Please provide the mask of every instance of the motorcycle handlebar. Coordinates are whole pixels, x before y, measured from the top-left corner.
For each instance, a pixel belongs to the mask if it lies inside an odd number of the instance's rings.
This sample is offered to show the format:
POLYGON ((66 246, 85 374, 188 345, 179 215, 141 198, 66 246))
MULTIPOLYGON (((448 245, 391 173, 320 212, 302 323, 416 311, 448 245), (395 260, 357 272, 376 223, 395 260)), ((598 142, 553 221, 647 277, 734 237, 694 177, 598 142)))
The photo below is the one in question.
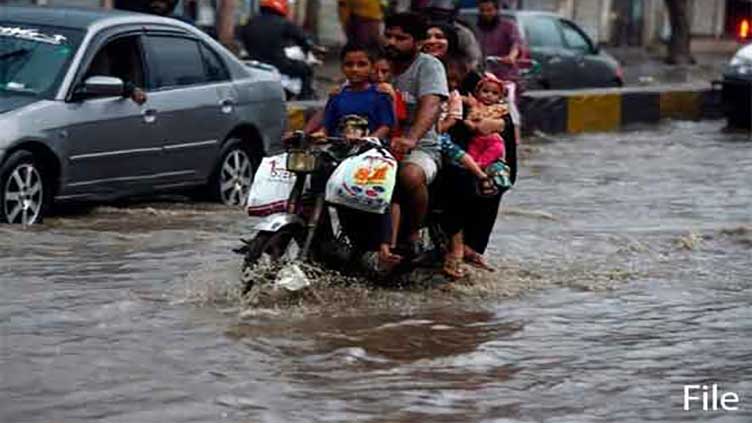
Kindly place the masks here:
POLYGON ((354 143, 364 143, 379 146, 383 145, 380 139, 375 137, 350 138, 329 136, 322 138, 315 137, 302 131, 295 131, 290 136, 283 139, 283 143, 289 145, 296 142, 300 143, 323 144, 329 143, 337 145, 350 145, 354 143))
MULTIPOLYGON (((512 65, 504 62, 502 57, 498 56, 487 56, 484 61, 488 64, 503 65, 512 65)), ((515 62, 516 65, 521 68, 526 68, 531 67, 535 64, 534 60, 530 59, 517 59, 515 62)))

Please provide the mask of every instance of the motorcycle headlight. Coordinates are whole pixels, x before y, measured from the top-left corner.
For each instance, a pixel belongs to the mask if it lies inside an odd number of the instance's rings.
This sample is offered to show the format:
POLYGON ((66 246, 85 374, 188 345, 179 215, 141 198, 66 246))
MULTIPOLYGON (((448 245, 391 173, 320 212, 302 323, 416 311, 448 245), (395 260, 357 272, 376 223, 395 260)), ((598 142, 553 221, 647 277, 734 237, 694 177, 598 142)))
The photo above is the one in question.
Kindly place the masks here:
POLYGON ((288 152, 286 167, 288 171, 295 172, 312 172, 316 170, 318 166, 318 157, 309 151, 303 150, 293 150, 288 152))

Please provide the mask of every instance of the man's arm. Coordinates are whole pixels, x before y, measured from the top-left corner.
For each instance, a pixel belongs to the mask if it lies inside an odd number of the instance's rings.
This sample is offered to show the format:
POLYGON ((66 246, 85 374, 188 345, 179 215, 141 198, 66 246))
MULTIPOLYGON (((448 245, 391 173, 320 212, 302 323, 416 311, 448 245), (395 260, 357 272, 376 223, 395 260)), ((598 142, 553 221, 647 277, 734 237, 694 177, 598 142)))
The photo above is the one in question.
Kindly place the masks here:
POLYGON ((408 150, 414 149, 418 142, 437 122, 440 114, 441 97, 437 95, 426 95, 419 98, 415 121, 404 138, 394 138, 397 145, 397 149, 408 150))
POLYGON ((288 22, 287 29, 288 36, 298 45, 302 47, 305 52, 309 51, 313 48, 315 44, 309 35, 300 27, 291 22, 288 22))
POLYGON ((519 57, 521 52, 521 46, 522 40, 516 24, 511 24, 508 26, 510 33, 510 39, 512 46, 509 53, 507 57, 512 63, 515 63, 519 57))

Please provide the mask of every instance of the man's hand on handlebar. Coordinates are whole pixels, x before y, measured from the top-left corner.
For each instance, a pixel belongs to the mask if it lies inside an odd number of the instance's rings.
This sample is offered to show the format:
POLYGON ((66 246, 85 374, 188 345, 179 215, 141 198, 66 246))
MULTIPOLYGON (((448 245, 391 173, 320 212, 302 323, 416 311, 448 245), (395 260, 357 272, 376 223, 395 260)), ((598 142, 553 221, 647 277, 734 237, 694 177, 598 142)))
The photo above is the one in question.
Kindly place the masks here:
POLYGON ((324 131, 319 131, 312 133, 309 135, 312 141, 316 143, 324 143, 328 142, 327 135, 324 131))

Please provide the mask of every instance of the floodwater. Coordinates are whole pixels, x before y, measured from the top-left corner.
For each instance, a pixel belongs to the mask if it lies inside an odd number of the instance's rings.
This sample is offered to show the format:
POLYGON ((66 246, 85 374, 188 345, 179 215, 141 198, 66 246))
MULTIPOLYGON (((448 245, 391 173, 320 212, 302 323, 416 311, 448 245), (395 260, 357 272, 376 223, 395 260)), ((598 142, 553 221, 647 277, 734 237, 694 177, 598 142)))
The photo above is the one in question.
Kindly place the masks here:
POLYGON ((752 422, 752 143, 744 135, 722 134, 720 122, 668 123, 617 134, 558 137, 529 144, 518 187, 506 197, 489 255, 500 270, 450 287, 393 291, 354 284, 319 287, 315 296, 286 300, 267 299, 250 306, 235 295, 240 259, 229 252, 254 223, 240 212, 215 206, 167 201, 103 207, 48 219, 44 225, 27 229, 0 226, 0 422, 579 422, 752 422), (701 411, 702 402, 693 402, 691 411, 683 411, 683 385, 716 385, 723 392, 735 392, 740 398, 737 411, 701 411))

